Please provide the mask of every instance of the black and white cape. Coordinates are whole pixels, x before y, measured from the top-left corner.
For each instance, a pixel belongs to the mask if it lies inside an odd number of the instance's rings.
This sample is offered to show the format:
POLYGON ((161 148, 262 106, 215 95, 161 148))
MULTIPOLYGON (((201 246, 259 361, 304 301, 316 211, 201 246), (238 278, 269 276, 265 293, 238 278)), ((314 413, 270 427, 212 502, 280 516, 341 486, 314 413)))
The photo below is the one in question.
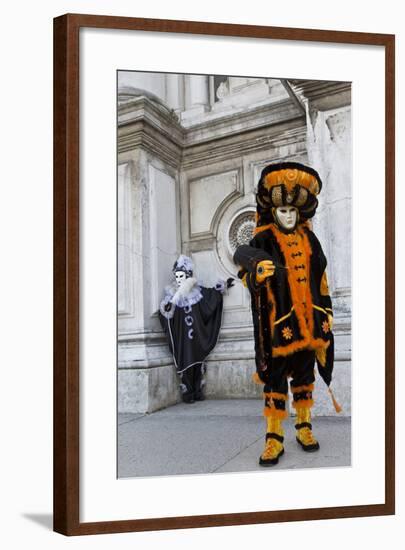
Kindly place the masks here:
POLYGON ((166 287, 164 297, 160 305, 159 315, 161 324, 166 334, 169 347, 173 357, 177 373, 182 374, 191 367, 202 364, 208 355, 216 345, 221 325, 223 305, 223 294, 226 284, 221 281, 211 289, 201 286, 195 278, 189 276, 180 287, 175 284, 166 287))

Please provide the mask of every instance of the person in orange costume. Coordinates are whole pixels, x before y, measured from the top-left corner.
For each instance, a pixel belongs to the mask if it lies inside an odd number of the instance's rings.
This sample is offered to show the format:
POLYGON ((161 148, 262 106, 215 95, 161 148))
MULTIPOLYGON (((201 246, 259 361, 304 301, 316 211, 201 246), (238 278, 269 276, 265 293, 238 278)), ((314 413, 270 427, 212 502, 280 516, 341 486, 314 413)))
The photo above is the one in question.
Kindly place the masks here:
MULTIPOLYGON (((311 413, 315 375, 314 368, 317 363, 319 373, 329 387, 331 383, 334 357, 333 314, 326 273, 327 262, 319 241, 311 229, 309 220, 315 214, 318 203, 317 196, 322 188, 322 181, 314 169, 296 162, 284 162, 267 166, 262 172, 256 196, 257 206, 255 235, 249 244, 238 247, 234 255, 234 261, 240 268, 238 275, 251 292, 256 358, 256 382, 264 384, 264 414, 267 419, 267 426, 265 448, 259 460, 260 466, 276 465, 284 452, 284 432, 282 423, 288 414, 286 407, 289 379, 293 398, 292 406, 296 409, 296 440, 305 452, 319 450, 319 444, 312 431, 311 413)), ((337 411, 339 406, 334 402, 337 411)))

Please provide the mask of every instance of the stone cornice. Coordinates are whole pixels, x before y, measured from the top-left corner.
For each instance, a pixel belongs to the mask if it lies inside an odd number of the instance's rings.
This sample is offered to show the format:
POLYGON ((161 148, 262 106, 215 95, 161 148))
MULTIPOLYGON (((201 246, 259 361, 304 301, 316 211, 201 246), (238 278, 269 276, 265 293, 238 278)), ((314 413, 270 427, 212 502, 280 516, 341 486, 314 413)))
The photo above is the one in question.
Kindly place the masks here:
POLYGON ((118 109, 118 153, 126 152, 142 146, 147 150, 158 156, 175 168, 179 168, 182 156, 185 136, 185 131, 179 123, 176 115, 164 106, 145 96, 139 96, 120 102, 118 109))
POLYGON ((287 146, 291 143, 296 143, 305 139, 306 133, 305 121, 301 118, 270 126, 265 126, 258 129, 247 132, 239 133, 214 141, 203 143, 186 148, 183 155, 182 166, 185 169, 190 169, 208 163, 218 162, 268 149, 272 147, 283 146, 287 146))
POLYGON ((145 119, 152 125, 160 129, 162 133, 173 137, 174 141, 183 141, 185 131, 179 122, 177 115, 170 109, 146 96, 137 96, 118 103, 118 125, 120 128, 140 120, 145 119))
POLYGON ((243 113, 234 113, 187 128, 181 126, 176 115, 163 105, 145 96, 137 96, 120 102, 118 109, 118 153, 130 151, 141 146, 177 169, 200 165, 209 162, 224 160, 253 151, 267 148, 272 145, 294 141, 305 132, 305 120, 301 112, 289 98, 272 104, 262 105, 243 113))
POLYGON ((198 145, 205 142, 216 140, 229 136, 258 129, 259 128, 273 126, 286 121, 304 117, 302 113, 292 102, 290 98, 273 103, 269 103, 262 105, 250 110, 239 113, 231 113, 187 128, 185 147, 190 147, 194 145, 198 145))
POLYGON ((172 139, 158 130, 157 128, 150 124, 145 120, 141 119, 118 129, 118 152, 121 153, 127 152, 139 147, 142 147, 149 152, 160 158, 174 168, 179 169, 182 158, 183 149, 181 143, 177 143, 172 139))
POLYGON ((290 85, 298 97, 307 99, 310 103, 311 107, 321 110, 328 110, 347 106, 351 104, 351 82, 307 80, 289 80, 290 85))

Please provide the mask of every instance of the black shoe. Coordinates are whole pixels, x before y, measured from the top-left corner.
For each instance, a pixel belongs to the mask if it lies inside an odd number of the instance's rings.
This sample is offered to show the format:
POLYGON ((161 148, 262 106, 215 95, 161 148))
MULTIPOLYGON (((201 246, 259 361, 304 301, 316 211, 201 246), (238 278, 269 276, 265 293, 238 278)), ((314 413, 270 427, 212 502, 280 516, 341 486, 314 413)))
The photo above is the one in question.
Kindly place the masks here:
POLYGON ((312 452, 316 451, 320 449, 320 446, 318 442, 314 443, 315 444, 305 445, 297 436, 296 438, 297 442, 298 442, 304 451, 308 452, 312 452))
POLYGON ((259 465, 267 467, 267 466, 271 466, 275 465, 279 462, 279 458, 284 454, 284 447, 280 452, 275 458, 271 459, 263 459, 260 457, 259 461, 259 465))
POLYGON ((304 451, 309 452, 313 452, 319 450, 320 446, 318 442, 313 438, 312 431, 312 424, 309 422, 303 422, 301 423, 295 424, 295 427, 297 431, 297 435, 299 433, 301 429, 303 429, 307 430, 306 434, 308 435, 308 429, 310 432, 310 434, 315 441, 315 443, 313 443, 305 444, 296 434, 296 439, 299 444, 304 451))
POLYGON ((185 403, 190 404, 195 402, 194 395, 193 393, 186 393, 182 394, 182 401, 185 403))
POLYGON ((201 391, 197 392, 195 392, 194 397, 195 401, 203 401, 205 400, 205 396, 203 392, 201 391))

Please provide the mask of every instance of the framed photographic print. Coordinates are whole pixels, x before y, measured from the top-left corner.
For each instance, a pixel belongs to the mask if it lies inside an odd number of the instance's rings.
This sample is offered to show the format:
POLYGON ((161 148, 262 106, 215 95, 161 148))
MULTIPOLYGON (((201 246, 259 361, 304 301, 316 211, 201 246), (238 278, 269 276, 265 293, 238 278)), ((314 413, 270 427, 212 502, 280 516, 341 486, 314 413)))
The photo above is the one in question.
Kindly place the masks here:
POLYGON ((394 244, 394 39, 392 35, 84 15, 56 17, 54 27, 54 530, 73 535, 394 514, 394 353, 395 267, 394 244))

